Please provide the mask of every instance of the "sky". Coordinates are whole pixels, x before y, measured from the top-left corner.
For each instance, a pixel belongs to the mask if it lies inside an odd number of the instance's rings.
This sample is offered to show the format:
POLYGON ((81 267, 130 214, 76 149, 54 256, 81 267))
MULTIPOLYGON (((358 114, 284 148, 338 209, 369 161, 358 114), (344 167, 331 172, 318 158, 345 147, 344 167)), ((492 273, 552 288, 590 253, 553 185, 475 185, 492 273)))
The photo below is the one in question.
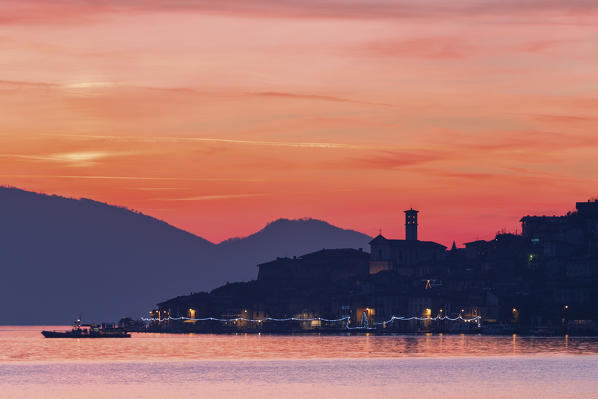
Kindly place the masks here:
POLYGON ((0 184, 51 194, 91 198, 141 211, 215 242, 253 233, 274 219, 311 217, 373 235, 404 238, 404 209, 420 209, 420 238, 446 244, 492 238, 496 232, 520 230, 519 219, 526 214, 561 214, 573 209, 574 203, 598 196, 598 3, 594 1, 512 0, 401 1, 379 0, 175 0, 0 0, 0 184))

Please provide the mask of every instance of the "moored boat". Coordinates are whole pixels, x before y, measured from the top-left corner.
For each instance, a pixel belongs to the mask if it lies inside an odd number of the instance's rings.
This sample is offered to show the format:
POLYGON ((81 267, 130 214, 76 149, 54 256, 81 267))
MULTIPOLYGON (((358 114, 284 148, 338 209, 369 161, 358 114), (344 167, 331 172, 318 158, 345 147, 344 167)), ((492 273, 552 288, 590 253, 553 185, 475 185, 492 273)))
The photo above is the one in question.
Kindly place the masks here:
POLYGON ((79 318, 74 324, 71 331, 49 331, 45 330, 40 333, 46 338, 130 338, 131 336, 128 332, 121 328, 115 327, 111 325, 104 324, 100 326, 93 324, 81 324, 79 318))

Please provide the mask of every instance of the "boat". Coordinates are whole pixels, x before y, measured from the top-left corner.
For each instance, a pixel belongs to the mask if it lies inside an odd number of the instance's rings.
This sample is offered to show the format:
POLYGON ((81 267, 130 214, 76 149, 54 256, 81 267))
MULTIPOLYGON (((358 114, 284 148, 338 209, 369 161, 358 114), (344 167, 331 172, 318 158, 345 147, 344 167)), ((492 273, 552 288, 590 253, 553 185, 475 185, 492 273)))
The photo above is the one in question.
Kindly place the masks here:
POLYGON ((130 338, 131 336, 127 331, 123 329, 110 324, 94 325, 96 324, 81 324, 80 318, 76 320, 71 331, 49 331, 45 330, 40 333, 46 338, 130 338))

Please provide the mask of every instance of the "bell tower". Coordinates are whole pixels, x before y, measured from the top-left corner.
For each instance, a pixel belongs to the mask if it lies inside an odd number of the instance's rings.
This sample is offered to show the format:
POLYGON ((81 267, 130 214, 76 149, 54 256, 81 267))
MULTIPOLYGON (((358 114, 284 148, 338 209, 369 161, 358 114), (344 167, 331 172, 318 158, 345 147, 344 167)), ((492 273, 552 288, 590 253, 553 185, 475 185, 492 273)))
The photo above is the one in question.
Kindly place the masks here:
POLYGON ((418 241, 418 211, 411 208, 411 209, 405 211, 405 239, 409 241, 418 241))

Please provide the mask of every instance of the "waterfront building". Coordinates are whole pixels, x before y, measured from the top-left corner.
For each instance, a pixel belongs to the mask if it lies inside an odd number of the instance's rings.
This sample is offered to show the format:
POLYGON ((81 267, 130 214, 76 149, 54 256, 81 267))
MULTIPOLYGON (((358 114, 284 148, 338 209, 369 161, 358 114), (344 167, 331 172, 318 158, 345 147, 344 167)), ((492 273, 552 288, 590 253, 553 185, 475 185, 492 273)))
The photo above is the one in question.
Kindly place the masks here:
POLYGON ((303 331, 345 327, 344 322, 326 323, 317 318, 338 319, 350 317, 350 328, 377 326, 387 332, 460 331, 473 326, 442 321, 415 320, 385 323, 394 316, 413 316, 424 318, 442 316, 471 318, 481 316, 483 326, 495 324, 505 331, 541 331, 545 326, 555 331, 589 330, 598 317, 598 201, 577 203, 576 211, 563 216, 527 216, 522 219, 522 234, 499 232, 494 239, 469 242, 459 249, 455 244, 448 252, 442 244, 418 240, 418 211, 411 209, 405 211, 405 240, 388 239, 380 235, 372 240, 370 254, 360 249, 325 249, 300 256, 280 258, 260 264, 257 281, 227 284, 210 292, 179 297, 162 302, 153 313, 154 317, 190 318, 213 317, 226 319, 243 318, 257 319, 293 317, 310 321, 293 321, 286 324, 208 321, 168 320, 158 324, 157 328, 185 331, 303 331))

